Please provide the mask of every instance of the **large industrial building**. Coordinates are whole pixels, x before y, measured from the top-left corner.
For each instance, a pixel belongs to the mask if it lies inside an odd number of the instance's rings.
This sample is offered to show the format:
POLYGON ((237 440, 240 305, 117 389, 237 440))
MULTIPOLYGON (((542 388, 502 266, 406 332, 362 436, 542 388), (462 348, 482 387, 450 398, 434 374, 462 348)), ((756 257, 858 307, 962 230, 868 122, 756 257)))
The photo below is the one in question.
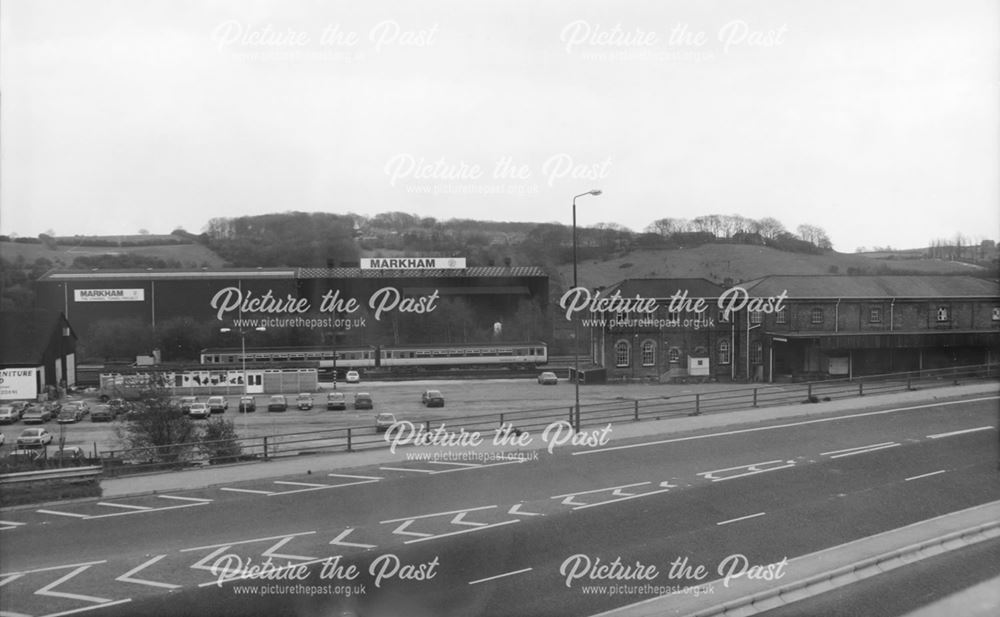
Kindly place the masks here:
MULTIPOLYGON (((37 282, 37 307, 62 312, 79 334, 84 345, 93 325, 111 320, 138 320, 154 329, 181 317, 210 330, 250 333, 246 345, 375 345, 384 344, 472 342, 484 332, 526 340, 545 340, 552 327, 548 315, 549 280, 546 274, 538 267, 465 267, 464 259, 442 258, 363 259, 360 267, 169 270, 133 270, 51 271, 37 282), (267 330, 257 337, 257 329, 267 330)), ((211 344, 226 343, 225 337, 218 337, 211 344)), ((239 337, 227 340, 239 347, 239 337)))

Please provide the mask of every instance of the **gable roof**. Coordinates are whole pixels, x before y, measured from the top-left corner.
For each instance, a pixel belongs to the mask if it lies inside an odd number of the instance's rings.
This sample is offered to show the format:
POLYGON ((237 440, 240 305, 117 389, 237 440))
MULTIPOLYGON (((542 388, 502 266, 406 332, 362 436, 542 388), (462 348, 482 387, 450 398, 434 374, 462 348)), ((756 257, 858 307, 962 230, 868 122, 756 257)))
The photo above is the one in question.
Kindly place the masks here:
POLYGON ((930 276, 926 275, 888 276, 810 275, 775 275, 742 284, 754 296, 776 296, 787 289, 789 299, 881 298, 1000 298, 1000 286, 994 281, 967 276, 930 276))
POLYGON ((43 363, 45 352, 54 337, 64 325, 68 327, 68 323, 60 312, 42 310, 26 311, 0 312, 0 365, 37 365, 43 363))

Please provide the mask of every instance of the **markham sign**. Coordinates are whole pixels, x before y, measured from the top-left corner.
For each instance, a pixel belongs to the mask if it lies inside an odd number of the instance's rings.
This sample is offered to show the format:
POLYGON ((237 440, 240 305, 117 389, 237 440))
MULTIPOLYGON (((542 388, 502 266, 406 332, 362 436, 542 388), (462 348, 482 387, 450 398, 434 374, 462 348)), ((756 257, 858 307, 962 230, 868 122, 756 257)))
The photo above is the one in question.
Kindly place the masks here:
POLYGON ((37 384, 38 368, 9 368, 0 370, 0 400, 23 399, 35 399, 38 393, 37 384))
POLYGON ((74 300, 77 302, 101 302, 144 301, 144 289, 107 289, 78 289, 74 290, 74 300))
POLYGON ((406 270, 429 269, 466 269, 466 258, 428 258, 420 257, 418 258, 364 258, 360 260, 360 266, 362 270, 406 270))

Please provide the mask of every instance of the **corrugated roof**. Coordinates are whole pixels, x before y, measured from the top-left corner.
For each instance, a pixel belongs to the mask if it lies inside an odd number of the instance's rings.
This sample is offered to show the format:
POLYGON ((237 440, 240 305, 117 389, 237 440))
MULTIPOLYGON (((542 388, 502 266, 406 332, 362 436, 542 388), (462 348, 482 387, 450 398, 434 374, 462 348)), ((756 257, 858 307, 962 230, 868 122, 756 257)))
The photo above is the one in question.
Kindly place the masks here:
POLYGON ((364 269, 356 267, 322 268, 298 268, 298 278, 362 278, 367 279, 376 278, 487 278, 518 277, 547 277, 546 273, 540 267, 532 266, 515 266, 511 267, 497 266, 484 266, 459 269, 436 269, 390 270, 364 269))
POLYGON ((611 286, 602 292, 605 297, 619 291, 623 297, 633 297, 637 295, 643 298, 668 298, 679 292, 687 292, 687 297, 694 298, 717 298, 724 292, 725 288, 704 278, 646 278, 642 279, 626 279, 611 286))
POLYGON ((946 298, 975 297, 979 298, 1000 297, 1000 286, 994 281, 966 276, 856 276, 834 275, 775 275, 742 284, 754 296, 776 296, 787 289, 789 299, 818 298, 946 298))
POLYGON ((548 277, 540 267, 532 266, 500 267, 494 266, 485 266, 460 269, 376 270, 353 267, 321 268, 239 268, 172 270, 147 269, 125 270, 55 270, 45 273, 39 280, 50 281, 156 280, 229 279, 235 278, 248 279, 252 278, 275 279, 364 279, 391 278, 492 278, 515 277, 548 277))
POLYGON ((16 311, 0 312, 0 365, 10 366, 25 365, 40 365, 43 361, 45 351, 53 336, 61 326, 62 316, 60 312, 41 310, 32 311, 16 311))

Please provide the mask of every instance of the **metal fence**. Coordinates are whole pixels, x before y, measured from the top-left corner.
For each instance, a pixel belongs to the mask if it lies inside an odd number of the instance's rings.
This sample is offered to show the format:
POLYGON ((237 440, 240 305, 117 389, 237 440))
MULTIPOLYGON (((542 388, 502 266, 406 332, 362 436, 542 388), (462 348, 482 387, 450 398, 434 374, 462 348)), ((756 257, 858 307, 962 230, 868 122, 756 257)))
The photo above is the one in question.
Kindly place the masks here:
MULTIPOLYGON (((861 378, 748 386, 722 390, 645 398, 624 398, 609 402, 581 405, 581 426, 602 426, 608 424, 645 421, 794 404, 805 404, 877 394, 956 385, 967 381, 995 379, 1000 373, 1000 364, 984 365, 870 376, 861 378)), ((156 448, 105 451, 100 454, 106 476, 188 468, 197 466, 272 459, 279 457, 316 453, 348 452, 388 447, 389 442, 371 425, 285 433, 259 437, 173 445, 156 448)), ((416 425, 428 432, 444 427, 450 432, 479 432, 488 440, 495 430, 506 425, 522 431, 535 432, 561 420, 573 424, 573 405, 471 416, 453 417, 424 421, 416 425)))

